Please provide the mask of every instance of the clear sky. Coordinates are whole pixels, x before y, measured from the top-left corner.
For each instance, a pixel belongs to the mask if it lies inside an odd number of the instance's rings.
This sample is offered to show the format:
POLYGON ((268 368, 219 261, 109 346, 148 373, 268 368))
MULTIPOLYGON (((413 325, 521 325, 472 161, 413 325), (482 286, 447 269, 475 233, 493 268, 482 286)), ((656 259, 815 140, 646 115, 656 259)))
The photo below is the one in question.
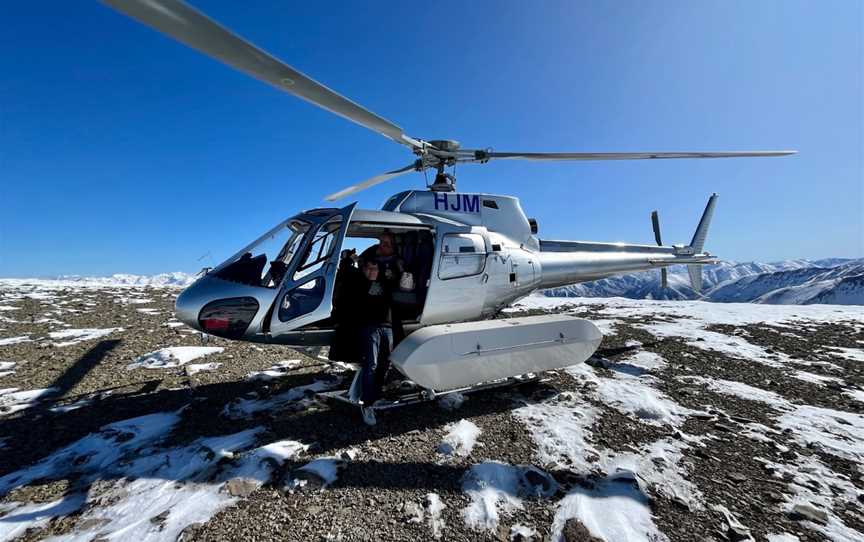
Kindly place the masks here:
MULTIPOLYGON (((195 1, 196 7, 279 58, 403 127, 412 137, 459 139, 465 146, 510 151, 589 151, 798 149, 798 157, 758 159, 551 163, 505 161, 459 168, 460 190, 517 195, 545 238, 653 242, 649 212, 659 208, 665 242, 688 242, 708 195, 721 194, 706 248, 728 260, 864 257, 864 134, 862 33, 864 4, 858 0, 802 1, 613 1, 331 2, 195 1)), ((386 139, 238 73, 94 2, 1 2, 0 15, 0 277, 193 271, 226 257, 284 217, 323 204, 322 196, 362 179, 410 163, 410 154, 386 139)), ((360 207, 376 208, 395 191, 423 187, 423 176, 414 173, 359 194, 360 207)))

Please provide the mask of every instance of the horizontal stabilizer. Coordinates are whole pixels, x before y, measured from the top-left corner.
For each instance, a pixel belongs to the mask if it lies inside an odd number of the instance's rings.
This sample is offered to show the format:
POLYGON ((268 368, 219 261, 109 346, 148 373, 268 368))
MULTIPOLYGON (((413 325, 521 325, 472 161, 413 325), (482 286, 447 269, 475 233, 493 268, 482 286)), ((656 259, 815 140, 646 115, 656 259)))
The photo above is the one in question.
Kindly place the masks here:
POLYGON ((689 264, 687 267, 690 280, 693 290, 697 292, 701 292, 702 288, 702 266, 698 264, 689 264))

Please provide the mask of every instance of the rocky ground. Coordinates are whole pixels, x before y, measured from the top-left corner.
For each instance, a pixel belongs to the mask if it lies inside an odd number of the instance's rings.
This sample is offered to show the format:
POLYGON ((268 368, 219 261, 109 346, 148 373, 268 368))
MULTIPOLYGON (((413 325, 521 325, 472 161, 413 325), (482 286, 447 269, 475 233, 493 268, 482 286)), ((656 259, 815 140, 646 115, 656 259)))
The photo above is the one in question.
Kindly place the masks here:
POLYGON ((71 287, 58 283, 3 283, 0 292, 0 539, 36 540, 56 536, 71 540, 434 540, 861 540, 864 536, 864 316, 863 307, 785 307, 618 300, 529 299, 501 317, 550 311, 569 311, 597 322, 606 337, 590 362, 544 375, 537 382, 380 413, 378 426, 366 427, 351 407, 319 401, 314 392, 348 386, 353 371, 287 348, 207 339, 172 319, 174 288, 71 287))

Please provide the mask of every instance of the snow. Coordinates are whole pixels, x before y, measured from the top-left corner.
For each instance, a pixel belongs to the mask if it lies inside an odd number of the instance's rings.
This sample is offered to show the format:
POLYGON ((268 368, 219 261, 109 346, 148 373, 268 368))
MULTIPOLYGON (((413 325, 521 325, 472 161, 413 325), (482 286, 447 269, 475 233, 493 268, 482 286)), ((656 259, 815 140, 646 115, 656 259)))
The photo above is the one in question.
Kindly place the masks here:
MULTIPOLYGON (((325 457, 316 459, 298 468, 297 471, 305 472, 313 474, 322 481, 322 487, 326 487, 333 484, 337 480, 340 470, 344 468, 345 460, 335 457, 325 457)), ((290 481, 288 485, 289 489, 300 487, 304 485, 304 481, 295 478, 290 481)))
POLYGON ((222 411, 222 415, 232 419, 238 419, 247 417, 263 411, 281 408, 290 403, 296 402, 305 398, 307 394, 333 389, 340 382, 332 380, 319 380, 308 385, 295 387, 266 399, 241 398, 226 405, 222 411))
POLYGON ((20 391, 16 388, 8 388, 4 389, 0 389, 0 415, 8 415, 31 407, 37 404, 40 400, 57 392, 57 389, 53 388, 36 389, 24 391, 20 391))
POLYGON ((628 472, 604 478, 591 489, 577 487, 560 501, 552 526, 553 539, 562 540, 561 533, 568 518, 576 518, 595 536, 607 541, 660 541, 669 540, 658 529, 653 521, 647 496, 643 494, 628 472))
POLYGON ((150 286, 157 287, 184 287, 190 285, 198 276, 180 272, 174 272, 148 276, 128 274, 116 274, 104 277, 61 276, 55 279, 14 278, 0 279, 0 285, 6 289, 60 289, 73 287, 82 288, 129 287, 146 287, 150 286))
POLYGON ((778 533, 774 534, 767 534, 767 542, 800 542, 800 540, 797 536, 787 533, 778 533))
MULTIPOLYGON (((666 365, 666 361, 659 355, 653 352, 645 350, 640 350, 618 363, 630 365, 647 371, 664 368, 666 365)), ((627 345, 630 346, 637 346, 635 345, 627 345)))
POLYGON ((864 362, 864 349, 850 348, 832 346, 828 349, 838 352, 843 357, 852 361, 864 362))
POLYGON ((223 352, 225 348, 217 347, 205 347, 181 346, 165 348, 144 355, 138 358, 132 363, 127 366, 127 369, 162 369, 178 367, 202 357, 223 352))
POLYGON ((17 336, 19 337, 0 338, 0 346, 4 346, 27 342, 32 340, 27 336, 17 336))
POLYGON ((302 361, 298 359, 280 361, 274 365, 263 371, 253 372, 249 373, 246 378, 249 380, 271 380, 281 378, 286 376, 287 372, 300 365, 302 361))
POLYGON ((427 511, 429 525, 434 539, 440 539, 446 525, 445 521, 441 516, 441 514, 446 507, 441 500, 439 495, 435 493, 428 493, 426 497, 427 502, 426 513, 427 511))
POLYGON ((741 382, 696 376, 685 376, 677 378, 686 383, 704 385, 710 390, 717 393, 735 396, 742 399, 761 402, 780 408, 785 408, 789 403, 781 396, 774 392, 757 388, 741 382))
POLYGON ((17 536, 54 518, 82 510, 75 529, 64 536, 64 540, 85 542, 96 538, 165 541, 174 541, 190 524, 206 522, 220 510, 237 501, 226 490, 226 482, 240 478, 255 488, 270 480, 275 468, 305 451, 308 447, 300 442, 285 440, 254 447, 264 428, 254 428, 231 434, 197 439, 186 446, 164 447, 164 440, 180 420, 180 412, 152 414, 110 424, 51 454, 35 464, 0 478, 0 494, 41 479, 76 479, 84 488, 96 481, 108 482, 99 494, 72 493, 55 502, 35 505, 13 502, 0 503, 0 539, 17 536))
POLYGON ((841 383, 843 380, 837 377, 833 377, 816 374, 804 371, 796 371, 791 375, 796 378, 803 381, 814 383, 819 385, 823 385, 827 382, 841 383))
POLYGON ((7 305, 0 305, 0 311, 15 311, 20 310, 20 307, 13 306, 7 305))
POLYGON ((864 449, 861 445, 864 440, 864 415, 808 405, 794 405, 791 410, 778 418, 777 422, 780 429, 789 429, 793 431, 793 437, 800 443, 805 446, 815 443, 822 447, 826 452, 852 461, 860 465, 864 464, 864 449))
MULTIPOLYGON (((864 304, 864 260, 831 259, 817 261, 793 260, 771 263, 746 263, 724 262, 704 267, 702 272, 706 289, 700 295, 707 301, 720 302, 796 303, 864 304)), ((619 296, 632 299, 666 299, 685 300, 701 297, 692 290, 685 266, 671 266, 669 270, 669 288, 662 288, 657 271, 640 272, 546 290, 544 294, 553 297, 573 297, 604 298, 619 296)))
POLYGON ((864 402, 864 390, 856 389, 850 390, 844 390, 844 394, 845 394, 854 399, 861 402, 864 402))
POLYGON ((81 508, 85 501, 86 495, 79 493, 73 493, 61 499, 45 503, 29 504, 23 505, 19 503, 9 502, 0 503, 0 540, 12 540, 24 535, 28 529, 36 528, 44 526, 53 518, 70 514, 81 508))
POLYGON ((123 328, 117 327, 115 328, 106 328, 102 329, 96 328, 68 329, 60 331, 50 332, 47 336, 52 339, 72 339, 67 341, 54 343, 55 346, 62 347, 77 344, 86 341, 93 340, 110 335, 115 332, 122 332, 123 328))
POLYGON ((599 458, 599 453, 587 440, 589 429, 594 423, 599 413, 598 409, 581 400, 573 393, 565 392, 556 396, 552 401, 544 403, 530 403, 513 410, 512 414, 524 424, 538 448, 537 453, 541 464, 559 469, 568 469, 578 471, 590 471, 592 464, 589 460, 599 458))
POLYGON ((18 363, 15 362, 0 361, 0 378, 10 375, 15 373, 15 368, 18 363))
POLYGON ((445 455, 466 456, 470 454, 476 444, 481 431, 475 424, 467 420, 464 419, 447 425, 445 428, 447 432, 442 441, 438 447, 438 452, 445 455))
POLYGON ((699 301, 670 301, 634 300, 619 298, 594 298, 590 299, 550 298, 534 294, 516 303, 514 310, 538 308, 552 310, 565 309, 575 311, 589 309, 609 318, 633 317, 651 320, 651 324, 641 324, 637 326, 660 338, 673 337, 685 339, 689 345, 705 350, 716 351, 737 359, 743 359, 778 368, 790 363, 810 364, 810 360, 798 360, 780 352, 769 353, 765 348, 751 343, 741 336, 734 336, 707 330, 708 325, 717 324, 744 326, 769 322, 776 327, 800 328, 804 324, 814 324, 839 322, 858 326, 864 319, 864 306, 848 306, 816 305, 796 306, 729 303, 711 303, 699 301))
POLYGON ((462 512, 463 518, 468 526, 474 529, 494 531, 503 517, 523 508, 522 499, 528 497, 551 497, 557 490, 557 484, 547 474, 532 466, 515 466, 495 461, 489 461, 473 465, 464 475, 462 488, 472 501, 462 512), (530 472, 532 477, 545 480, 547 487, 534 484, 527 478, 530 472))
POLYGON ((190 364, 186 365, 186 373, 190 376, 202 372, 210 371, 215 370, 220 367, 223 363, 214 362, 209 363, 195 364, 190 364))
POLYGON ((781 505, 784 512, 788 514, 799 503, 815 506, 828 514, 828 520, 824 526, 807 520, 801 523, 809 528, 819 531, 829 539, 840 542, 856 542, 861 540, 861 533, 846 526, 834 512, 835 502, 844 503, 842 504, 855 510, 859 505, 857 500, 858 490, 846 476, 835 472, 814 456, 804 456, 798 455, 794 463, 773 463, 766 460, 762 460, 775 479, 787 481, 792 497, 787 496, 785 502, 781 505))
POLYGON ((510 540, 531 540, 537 537, 537 531, 530 527, 520 524, 515 524, 510 528, 509 537, 510 540))
POLYGON ((650 377, 644 376, 636 376, 618 373, 615 378, 596 378, 597 387, 596 391, 601 401, 629 416, 652 425, 670 425, 676 427, 680 426, 693 411, 676 403, 654 388, 649 382, 650 377))

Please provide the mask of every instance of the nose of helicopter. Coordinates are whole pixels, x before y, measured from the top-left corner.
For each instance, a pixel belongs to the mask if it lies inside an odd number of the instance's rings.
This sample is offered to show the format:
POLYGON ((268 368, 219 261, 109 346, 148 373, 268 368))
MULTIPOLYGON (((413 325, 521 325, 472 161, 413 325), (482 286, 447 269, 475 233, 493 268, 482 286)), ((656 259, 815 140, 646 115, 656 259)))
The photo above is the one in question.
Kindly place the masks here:
POLYGON ((209 282, 206 277, 197 281, 182 291, 175 301, 175 312, 176 318, 185 324, 195 329, 204 331, 198 321, 198 315, 203 306, 201 299, 206 296, 206 292, 211 289, 207 284, 209 282))
POLYGON ((211 276, 205 275, 184 290, 175 300, 175 313, 177 318, 190 327, 209 334, 231 339, 240 339, 248 332, 255 332, 257 327, 251 325, 262 306, 268 306, 268 298, 275 295, 276 290, 272 290, 229 282, 211 276))

